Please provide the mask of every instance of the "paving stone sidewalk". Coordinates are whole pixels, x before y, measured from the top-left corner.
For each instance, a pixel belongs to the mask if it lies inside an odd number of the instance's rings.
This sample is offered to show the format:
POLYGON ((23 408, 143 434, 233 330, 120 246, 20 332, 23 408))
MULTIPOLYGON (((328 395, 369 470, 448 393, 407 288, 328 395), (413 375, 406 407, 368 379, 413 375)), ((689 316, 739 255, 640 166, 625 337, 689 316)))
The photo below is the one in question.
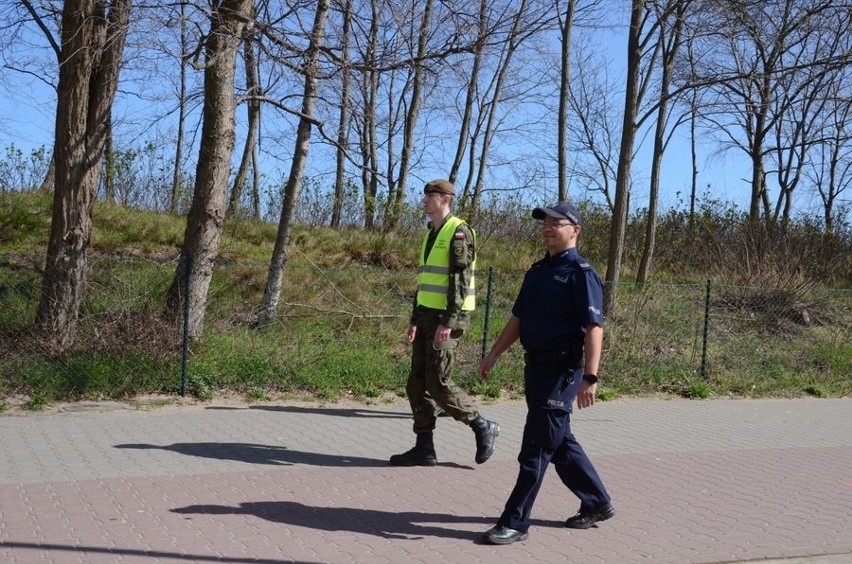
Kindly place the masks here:
POLYGON ((435 439, 440 464, 433 468, 393 468, 386 465, 388 456, 412 446, 411 419, 404 404, 350 405, 279 404, 186 407, 139 411, 124 406, 48 414, 0 415, 0 562, 279 563, 481 562, 690 563, 761 561, 852 563, 852 400, 633 400, 602 403, 574 415, 574 431, 594 461, 614 499, 617 517, 583 532, 561 526, 579 505, 550 469, 536 505, 529 540, 507 546, 483 545, 480 534, 494 523, 514 482, 525 406, 511 400, 480 408, 503 426, 494 457, 482 466, 473 463, 474 439, 472 431, 447 418, 440 418, 435 439))

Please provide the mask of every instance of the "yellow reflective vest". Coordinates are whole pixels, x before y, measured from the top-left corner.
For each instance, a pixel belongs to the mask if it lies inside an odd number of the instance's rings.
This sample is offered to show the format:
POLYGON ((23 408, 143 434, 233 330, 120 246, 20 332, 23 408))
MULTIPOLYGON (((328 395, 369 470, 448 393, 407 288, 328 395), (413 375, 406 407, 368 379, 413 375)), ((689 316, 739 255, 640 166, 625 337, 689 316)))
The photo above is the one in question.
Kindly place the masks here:
MULTIPOLYGON (((417 305, 440 310, 446 310, 448 306, 448 296, 450 281, 450 262, 451 246, 456 228, 465 222, 459 218, 451 216, 445 222, 438 234, 428 257, 425 256, 428 237, 428 232, 421 243, 420 262, 417 278, 417 305)), ((476 263, 475 257, 473 262, 470 266, 471 271, 470 282, 465 299, 462 304, 462 311, 473 311, 475 307, 475 282, 474 275, 476 263)), ((473 236, 475 245, 475 231, 469 228, 473 236)))

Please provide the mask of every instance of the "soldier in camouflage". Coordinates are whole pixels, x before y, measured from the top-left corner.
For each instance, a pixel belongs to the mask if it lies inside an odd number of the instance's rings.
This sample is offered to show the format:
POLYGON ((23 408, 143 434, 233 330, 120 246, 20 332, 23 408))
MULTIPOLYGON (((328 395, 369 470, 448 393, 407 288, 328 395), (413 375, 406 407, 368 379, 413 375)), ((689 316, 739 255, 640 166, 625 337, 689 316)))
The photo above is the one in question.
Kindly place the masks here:
POLYGON ((453 184, 446 180, 439 179, 426 183, 421 203, 430 220, 429 229, 421 244, 416 296, 407 336, 413 346, 410 372, 406 388, 414 419, 413 429, 416 435, 416 444, 412 449, 389 458, 392 466, 435 466, 437 461, 433 440, 436 417, 436 406, 455 419, 468 425, 473 429, 476 441, 475 461, 480 465, 493 454, 495 440, 501 430, 497 423, 486 419, 472 406, 466 396, 451 380, 455 349, 468 326, 475 306, 475 231, 462 220, 452 215, 451 206, 455 193, 453 184))

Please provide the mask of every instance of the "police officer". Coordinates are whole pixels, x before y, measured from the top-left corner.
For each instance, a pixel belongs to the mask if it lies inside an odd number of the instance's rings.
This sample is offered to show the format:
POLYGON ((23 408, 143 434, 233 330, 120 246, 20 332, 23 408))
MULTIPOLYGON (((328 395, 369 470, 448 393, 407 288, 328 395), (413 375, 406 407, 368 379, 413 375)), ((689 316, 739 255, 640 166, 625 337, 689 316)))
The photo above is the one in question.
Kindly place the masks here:
POLYGON ((527 539, 532 507, 549 463, 553 464, 560 479, 581 501, 579 513, 565 521, 568 528, 585 529, 616 514, 608 494, 591 462, 570 431, 571 406, 576 397, 578 409, 594 405, 598 370, 602 347, 602 284, 597 272, 577 253, 576 244, 581 228, 581 215, 575 206, 565 201, 551 206, 533 209, 532 216, 541 223, 541 233, 548 254, 528 269, 512 310, 512 316, 479 367, 479 375, 485 381, 499 356, 519 338, 525 352, 525 394, 528 410, 519 456, 520 470, 515 486, 496 525, 485 533, 485 541, 495 544, 507 544, 527 539))
POLYGON ((455 193, 453 184, 443 178, 426 183, 421 203, 430 223, 421 245, 416 295, 407 336, 413 346, 410 372, 406 388, 414 420, 413 429, 416 435, 416 445, 404 453, 391 456, 390 464, 394 466, 433 466, 438 464, 433 442, 433 432, 436 421, 436 405, 455 419, 471 426, 475 434, 476 444, 475 462, 482 464, 493 454, 495 440, 501 430, 498 424, 483 417, 470 405, 464 394, 451 380, 455 349, 470 322, 470 316, 475 307, 475 286, 474 273, 476 260, 475 233, 464 221, 452 215, 451 206, 455 193))

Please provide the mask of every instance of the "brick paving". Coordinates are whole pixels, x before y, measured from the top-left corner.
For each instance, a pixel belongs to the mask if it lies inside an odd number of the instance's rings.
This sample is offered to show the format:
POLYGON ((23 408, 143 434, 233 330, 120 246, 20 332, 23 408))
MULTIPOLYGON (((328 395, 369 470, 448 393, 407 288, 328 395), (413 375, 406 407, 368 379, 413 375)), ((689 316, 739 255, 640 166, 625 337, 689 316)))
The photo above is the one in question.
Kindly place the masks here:
POLYGON ((480 535, 494 523, 514 481, 525 407, 515 400, 482 406, 482 412, 503 426, 494 457, 484 465, 473 464, 474 433, 450 419, 440 418, 435 439, 440 464, 433 468, 393 468, 386 465, 387 457, 412 445, 411 420, 405 404, 337 405, 280 404, 182 407, 142 411, 115 404, 86 411, 87 403, 51 414, 0 415, 0 562, 281 563, 483 562, 686 563, 761 561, 852 563, 852 399, 798 400, 630 400, 602 403, 574 415, 574 431, 595 462, 613 498, 617 516, 588 531, 569 530, 561 525, 579 506, 550 469, 536 505, 529 540, 507 546, 483 545, 480 535))

